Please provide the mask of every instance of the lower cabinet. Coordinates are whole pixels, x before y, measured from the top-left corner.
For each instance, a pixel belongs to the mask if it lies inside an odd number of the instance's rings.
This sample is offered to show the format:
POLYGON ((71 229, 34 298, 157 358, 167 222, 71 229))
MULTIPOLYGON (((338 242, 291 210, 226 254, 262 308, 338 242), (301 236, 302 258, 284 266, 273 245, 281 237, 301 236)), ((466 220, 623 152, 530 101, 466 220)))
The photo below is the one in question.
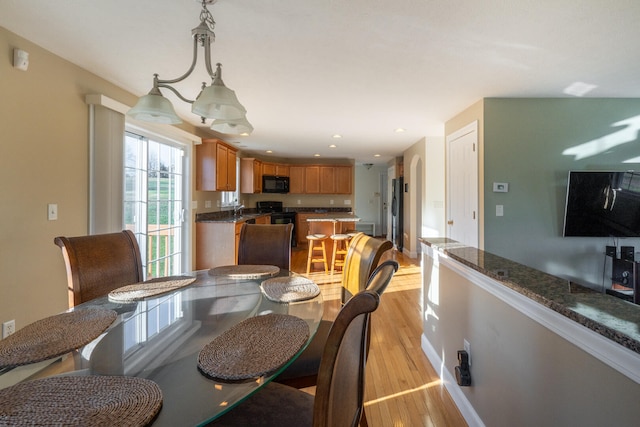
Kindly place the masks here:
MULTIPOLYGON (((244 221, 240 222, 211 221, 209 222, 196 222, 196 263, 195 267, 197 270, 208 269, 225 265, 233 265, 237 264, 237 255, 239 243, 240 232, 244 221)), ((271 215, 262 215, 255 219, 255 224, 271 224, 271 215)))
POLYGON ((243 223, 223 222, 196 222, 196 269, 199 270, 212 268, 225 265, 232 265, 236 264, 237 254, 237 242, 239 238, 240 229, 243 223))

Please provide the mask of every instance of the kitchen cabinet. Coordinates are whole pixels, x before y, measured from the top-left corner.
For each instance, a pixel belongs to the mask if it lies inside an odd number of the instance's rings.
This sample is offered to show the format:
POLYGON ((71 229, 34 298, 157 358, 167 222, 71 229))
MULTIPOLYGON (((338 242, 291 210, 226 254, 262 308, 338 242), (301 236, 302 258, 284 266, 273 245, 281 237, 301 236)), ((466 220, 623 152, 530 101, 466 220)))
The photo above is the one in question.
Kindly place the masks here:
POLYGON ((239 231, 242 223, 224 222, 196 222, 196 270, 208 269, 224 265, 231 265, 236 264, 236 255, 237 251, 236 246, 239 239, 239 231))
POLYGON ((320 166, 306 166, 305 171, 305 183, 304 192, 307 194, 316 194, 320 193, 320 166))
POLYGON ((335 180, 335 168, 332 166, 319 166, 320 182, 320 193, 325 194, 335 194, 335 187, 336 189, 335 180))
POLYGON ((289 177, 290 175, 290 167, 289 165, 281 164, 276 164, 276 176, 280 176, 289 177))
POLYGON ((286 176, 290 178, 289 194, 352 194, 353 180, 353 167, 349 165, 291 165, 262 162, 260 167, 259 160, 252 158, 241 159, 241 193, 261 193, 262 175, 286 176))
POLYGON ((290 194, 300 194, 304 193, 305 187, 305 166, 295 166, 291 165, 289 173, 290 173, 290 194))
POLYGON ((276 174, 276 166, 274 163, 264 162, 262 166, 262 174, 264 175, 271 176, 275 176, 276 174))
POLYGON ((201 191, 236 191, 236 160, 237 150, 218 139, 203 139, 202 144, 196 146, 196 190, 201 191))
POLYGON ((318 216, 318 213, 308 213, 298 212, 296 216, 296 222, 295 226, 297 231, 296 230, 296 235, 298 244, 306 244, 307 240, 306 237, 309 233, 309 223, 307 220, 309 216, 318 216))
POLYGON ((350 166, 335 166, 335 194, 351 194, 352 192, 353 172, 353 168, 350 166))
POLYGON ((272 176, 284 176, 289 177, 290 169, 289 165, 266 162, 264 162, 262 168, 262 174, 272 176))
POLYGON ((258 217, 255 221, 256 224, 271 224, 271 215, 265 215, 258 217))
MULTIPOLYGON (((208 269, 225 265, 233 265, 237 264, 237 255, 241 228, 246 221, 242 220, 236 222, 230 221, 206 221, 196 222, 196 270, 208 269)), ((255 224, 270 224, 271 220, 270 215, 262 215, 255 218, 255 224)), ((250 217, 249 220, 253 221, 250 217)))
POLYGON ((254 158, 241 158, 241 172, 240 193, 262 193, 262 176, 263 162, 254 158))

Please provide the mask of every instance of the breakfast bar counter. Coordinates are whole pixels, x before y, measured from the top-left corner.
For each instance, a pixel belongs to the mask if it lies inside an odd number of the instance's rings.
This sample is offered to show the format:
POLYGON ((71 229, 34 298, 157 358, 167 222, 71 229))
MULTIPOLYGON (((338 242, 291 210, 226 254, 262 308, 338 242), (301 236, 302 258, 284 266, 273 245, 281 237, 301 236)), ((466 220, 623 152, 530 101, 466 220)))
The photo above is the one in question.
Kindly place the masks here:
POLYGON ((640 396, 640 306, 447 238, 422 238, 423 292, 423 326, 422 349, 441 376, 447 388, 470 425, 636 425, 640 415, 640 406, 636 404, 640 396), (459 366, 458 352, 465 349, 469 352, 471 386, 459 386, 455 377, 455 367, 459 366))

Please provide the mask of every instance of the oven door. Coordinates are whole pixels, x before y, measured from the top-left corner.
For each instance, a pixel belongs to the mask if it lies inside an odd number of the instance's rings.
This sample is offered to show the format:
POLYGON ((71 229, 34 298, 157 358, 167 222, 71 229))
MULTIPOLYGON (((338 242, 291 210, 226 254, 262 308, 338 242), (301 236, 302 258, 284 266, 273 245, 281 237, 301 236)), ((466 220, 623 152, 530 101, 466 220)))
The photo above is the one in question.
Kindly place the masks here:
POLYGON ((285 216, 274 213, 271 216, 271 223, 274 224, 289 224, 289 223, 293 224, 292 236, 292 240, 291 244, 292 248, 297 246, 296 231, 295 222, 295 218, 289 215, 285 216))

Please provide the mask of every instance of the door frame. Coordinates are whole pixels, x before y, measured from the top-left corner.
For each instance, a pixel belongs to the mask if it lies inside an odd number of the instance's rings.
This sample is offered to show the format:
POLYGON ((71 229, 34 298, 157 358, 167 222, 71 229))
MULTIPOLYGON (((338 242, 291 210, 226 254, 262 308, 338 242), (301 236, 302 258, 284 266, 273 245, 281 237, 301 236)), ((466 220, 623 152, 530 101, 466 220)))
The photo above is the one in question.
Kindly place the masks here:
POLYGON ((446 236, 451 238, 451 224, 453 217, 456 213, 452 212, 452 201, 454 197, 451 186, 453 173, 459 170, 472 170, 471 182, 465 190, 473 197, 471 209, 475 212, 475 222, 470 222, 466 225, 472 224, 472 233, 475 235, 475 242, 468 242, 473 246, 481 248, 480 229, 479 225, 481 220, 479 185, 479 152, 478 119, 459 129, 446 136, 446 175, 447 179, 446 190, 446 202, 447 209, 446 216, 447 220, 446 229, 446 236), (461 165, 452 165, 452 144, 464 137, 471 134, 475 134, 473 154, 467 159, 465 164, 461 165))

